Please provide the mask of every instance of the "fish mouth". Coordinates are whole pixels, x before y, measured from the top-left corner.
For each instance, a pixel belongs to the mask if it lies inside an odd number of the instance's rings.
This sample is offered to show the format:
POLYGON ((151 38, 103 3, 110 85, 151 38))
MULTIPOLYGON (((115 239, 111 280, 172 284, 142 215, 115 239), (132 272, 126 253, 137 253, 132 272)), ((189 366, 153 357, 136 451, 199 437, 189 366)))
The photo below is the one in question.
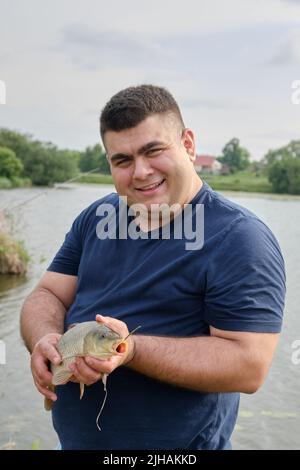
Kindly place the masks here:
POLYGON ((116 353, 122 354, 122 353, 126 352, 127 348, 127 342, 123 340, 122 341, 117 343, 114 348, 116 353))

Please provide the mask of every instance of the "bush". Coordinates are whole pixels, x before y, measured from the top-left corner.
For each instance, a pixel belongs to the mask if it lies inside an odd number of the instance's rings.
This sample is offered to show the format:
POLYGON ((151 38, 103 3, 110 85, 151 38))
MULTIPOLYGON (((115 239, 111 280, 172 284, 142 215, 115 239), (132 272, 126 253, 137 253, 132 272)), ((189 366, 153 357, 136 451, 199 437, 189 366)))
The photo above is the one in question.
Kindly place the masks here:
POLYGON ((79 165, 81 172, 87 172, 99 168, 99 173, 106 174, 110 174, 110 167, 106 158, 106 156, 100 144, 97 144, 92 147, 87 147, 81 155, 81 157, 79 165))
POLYGON ((12 181, 5 177, 0 177, 0 189, 10 189, 12 186, 12 181))
POLYGON ((36 143, 35 147, 31 151, 24 161, 24 169, 25 175, 31 178, 33 184, 38 185, 52 185, 56 182, 62 182, 72 178, 77 174, 77 169, 76 160, 68 155, 64 155, 64 151, 59 151, 55 146, 49 145, 41 145, 40 143, 36 143))
POLYGON ((0 147, 0 176, 5 177, 9 179, 19 176, 23 168, 22 162, 17 158, 15 152, 14 153, 11 149, 4 147, 0 147))
POLYGON ((291 158, 286 158, 281 161, 278 161, 272 164, 269 169, 269 179, 272 184, 274 191, 278 193, 300 194, 300 159, 295 159, 291 158))

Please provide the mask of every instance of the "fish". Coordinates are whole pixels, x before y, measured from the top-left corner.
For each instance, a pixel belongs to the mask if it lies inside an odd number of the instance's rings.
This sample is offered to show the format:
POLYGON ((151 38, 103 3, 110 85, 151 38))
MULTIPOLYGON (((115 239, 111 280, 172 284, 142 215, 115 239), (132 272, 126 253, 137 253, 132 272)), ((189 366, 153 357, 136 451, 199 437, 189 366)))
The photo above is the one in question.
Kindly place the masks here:
MULTIPOLYGON (((126 338, 122 338, 119 334, 107 326, 96 321, 89 321, 76 324, 63 334, 57 343, 56 347, 62 358, 62 362, 58 365, 51 363, 50 368, 52 375, 52 383, 49 388, 54 391, 55 386, 65 384, 69 381, 73 374, 69 367, 75 361, 76 357, 81 357, 90 356, 99 359, 107 359, 113 356, 126 351, 127 345, 126 338)), ((45 398, 44 405, 46 410, 51 410, 53 403, 49 398, 45 398)), ((105 393, 107 393, 106 384, 108 374, 102 374, 101 379, 103 383, 105 393)), ((80 383, 80 399, 82 399, 84 392, 84 383, 80 383)), ((98 422, 98 418, 102 411, 106 399, 106 395, 96 422, 99 429, 98 422)))

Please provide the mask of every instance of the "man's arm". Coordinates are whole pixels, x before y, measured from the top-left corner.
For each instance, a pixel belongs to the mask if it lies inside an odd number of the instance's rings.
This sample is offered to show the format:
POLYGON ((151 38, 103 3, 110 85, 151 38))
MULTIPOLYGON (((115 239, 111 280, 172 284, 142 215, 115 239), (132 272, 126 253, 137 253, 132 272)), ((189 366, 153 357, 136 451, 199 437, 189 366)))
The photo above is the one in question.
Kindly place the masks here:
POLYGON ((262 384, 268 372, 278 339, 278 334, 235 332, 231 332, 211 328, 211 336, 188 338, 165 338, 149 336, 138 336, 134 337, 135 349, 133 360, 127 365, 131 368, 146 375, 170 384, 204 392, 235 392, 254 393, 262 384))
MULTIPOLYGON (((98 361, 92 358, 81 359, 77 362, 74 375, 81 380, 89 376, 89 368, 102 373, 110 373, 117 367, 125 364, 134 370, 153 378, 170 384, 204 392, 235 392, 254 393, 262 384, 268 372, 278 339, 278 334, 264 333, 235 332, 221 330, 211 327, 211 336, 207 336, 188 338, 176 338, 136 335, 132 337, 125 357, 113 357, 108 361, 98 361)), ((109 317, 100 317, 102 321, 116 331, 124 334, 124 323, 109 317)))
POLYGON ((40 281, 33 291, 24 302, 21 313, 21 334, 29 352, 32 352, 36 343, 45 335, 51 333, 56 333, 63 334, 63 329, 65 312, 70 306, 74 299, 76 289, 77 277, 53 272, 47 272, 40 281))
POLYGON ((33 291, 24 302, 21 313, 21 334, 30 353, 32 353, 31 360, 31 367, 33 376, 38 390, 50 399, 56 399, 55 395, 47 389, 51 382, 51 375, 48 369, 48 362, 60 363, 60 358, 55 345, 63 332, 65 312, 72 303, 75 297, 77 281, 77 277, 53 272, 47 272, 33 291))

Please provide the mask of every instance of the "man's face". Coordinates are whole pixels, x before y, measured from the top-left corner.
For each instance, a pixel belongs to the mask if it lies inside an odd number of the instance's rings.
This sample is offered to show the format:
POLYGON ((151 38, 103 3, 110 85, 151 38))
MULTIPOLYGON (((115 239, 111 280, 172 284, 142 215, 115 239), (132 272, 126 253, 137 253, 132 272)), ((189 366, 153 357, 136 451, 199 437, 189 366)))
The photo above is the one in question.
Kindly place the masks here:
POLYGON ((149 212, 152 204, 161 204, 188 203, 194 194, 192 189, 196 174, 193 165, 195 152, 193 132, 187 129, 182 132, 179 124, 173 116, 162 114, 156 114, 147 118, 135 127, 118 132, 108 130, 105 135, 105 142, 112 175, 117 192, 122 196, 126 196, 128 205, 137 204, 144 204, 149 212))

